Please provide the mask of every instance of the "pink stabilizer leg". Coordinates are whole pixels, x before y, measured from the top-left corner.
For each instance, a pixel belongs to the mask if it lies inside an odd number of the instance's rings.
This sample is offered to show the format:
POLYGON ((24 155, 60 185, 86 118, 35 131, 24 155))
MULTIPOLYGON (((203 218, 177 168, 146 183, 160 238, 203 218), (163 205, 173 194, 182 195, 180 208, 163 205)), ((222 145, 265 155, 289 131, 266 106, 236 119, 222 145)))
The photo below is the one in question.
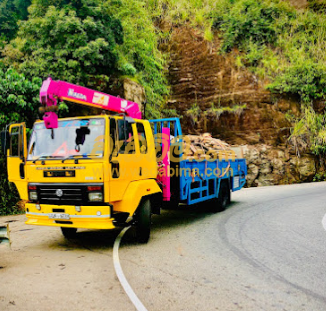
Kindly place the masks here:
POLYGON ((165 173, 162 177, 163 188, 162 191, 163 197, 163 201, 170 201, 171 197, 170 180, 170 128, 166 127, 165 126, 162 130, 162 140, 163 160, 164 167, 165 173))

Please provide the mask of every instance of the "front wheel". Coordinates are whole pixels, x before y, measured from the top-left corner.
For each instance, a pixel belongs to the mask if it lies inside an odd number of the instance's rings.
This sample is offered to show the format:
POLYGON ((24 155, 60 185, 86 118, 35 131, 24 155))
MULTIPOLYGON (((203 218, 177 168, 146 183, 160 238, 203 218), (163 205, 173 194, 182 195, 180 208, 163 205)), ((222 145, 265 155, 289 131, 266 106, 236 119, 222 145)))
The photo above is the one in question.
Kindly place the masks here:
POLYGON ((141 202, 136 215, 136 238, 139 243, 147 243, 150 237, 151 214, 151 206, 150 201, 151 200, 147 199, 141 202))
POLYGON ((64 237, 68 239, 73 238, 76 236, 77 228, 71 228, 61 227, 61 230, 64 237))

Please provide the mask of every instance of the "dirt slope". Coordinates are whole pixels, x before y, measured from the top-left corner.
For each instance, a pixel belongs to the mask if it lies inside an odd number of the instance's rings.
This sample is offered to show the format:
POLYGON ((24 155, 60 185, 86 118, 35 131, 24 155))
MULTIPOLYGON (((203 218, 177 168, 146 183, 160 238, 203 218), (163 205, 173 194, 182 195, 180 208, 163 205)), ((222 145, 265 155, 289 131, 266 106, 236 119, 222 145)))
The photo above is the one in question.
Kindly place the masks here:
POLYGON ((297 114, 299 110, 299 104, 293 100, 276 98, 266 91, 262 82, 247 70, 236 66, 236 52, 226 55, 218 55, 218 40, 212 43, 205 40, 200 32, 187 27, 180 27, 173 30, 169 50, 171 57, 169 65, 169 81, 172 89, 172 97, 168 104, 169 108, 175 108, 180 114, 184 116, 182 122, 186 133, 208 131, 214 135, 235 144, 243 144, 266 143, 272 145, 278 145, 285 142, 289 134, 290 125, 283 114, 289 110, 297 114), (246 104, 247 108, 240 114, 225 112, 218 118, 205 115, 205 111, 213 107, 232 107, 246 104), (193 117, 187 115, 194 105, 198 105, 201 110, 198 122, 194 122, 193 117))
POLYGON ((302 154, 298 159, 296 152, 288 143, 291 125, 285 114, 289 112, 298 116, 300 112, 300 104, 298 99, 275 96, 265 89, 266 82, 260 80, 246 69, 237 67, 236 63, 237 51, 224 55, 218 54, 219 41, 207 42, 203 37, 202 33, 187 26, 171 28, 171 40, 164 48, 170 55, 168 74, 172 94, 167 106, 176 109, 181 119, 184 134, 210 132, 214 136, 235 145, 246 145, 244 155, 247 159, 249 173, 248 186, 260 186, 276 184, 285 184, 312 180, 321 167, 319 159, 310 154, 302 154), (246 108, 240 113, 223 112, 219 117, 207 112, 214 104, 214 108, 241 106, 245 104, 246 108))

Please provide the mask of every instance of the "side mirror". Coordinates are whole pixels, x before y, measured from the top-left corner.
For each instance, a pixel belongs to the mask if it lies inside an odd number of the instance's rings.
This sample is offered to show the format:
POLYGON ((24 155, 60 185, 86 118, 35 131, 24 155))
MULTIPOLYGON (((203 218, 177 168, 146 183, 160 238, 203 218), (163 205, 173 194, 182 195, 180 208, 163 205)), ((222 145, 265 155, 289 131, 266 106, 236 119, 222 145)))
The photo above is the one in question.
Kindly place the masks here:
POLYGON ((9 147, 8 141, 9 143, 9 135, 8 131, 4 131, 6 130, 2 131, 1 132, 1 151, 5 156, 7 153, 7 151, 9 147))

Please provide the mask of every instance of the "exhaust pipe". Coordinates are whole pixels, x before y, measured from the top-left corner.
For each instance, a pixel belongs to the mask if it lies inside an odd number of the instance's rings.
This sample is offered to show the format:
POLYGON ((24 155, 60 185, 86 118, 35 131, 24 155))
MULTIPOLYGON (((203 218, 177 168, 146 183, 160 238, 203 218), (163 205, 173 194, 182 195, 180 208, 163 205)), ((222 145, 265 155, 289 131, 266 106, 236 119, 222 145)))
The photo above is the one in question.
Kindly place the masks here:
POLYGON ((0 225, 0 246, 6 244, 11 248, 10 234, 9 225, 10 224, 5 224, 7 225, 0 225))

